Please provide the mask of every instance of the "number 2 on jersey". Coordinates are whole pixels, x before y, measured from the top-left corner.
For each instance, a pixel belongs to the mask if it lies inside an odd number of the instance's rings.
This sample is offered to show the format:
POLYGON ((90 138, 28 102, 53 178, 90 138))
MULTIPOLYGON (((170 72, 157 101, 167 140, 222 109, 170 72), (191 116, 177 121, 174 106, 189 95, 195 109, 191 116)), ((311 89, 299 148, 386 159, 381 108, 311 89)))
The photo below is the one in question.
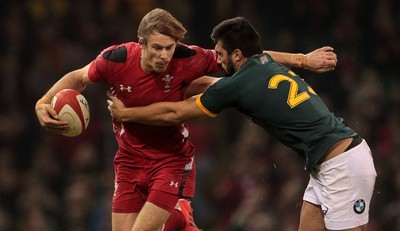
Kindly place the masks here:
MULTIPOLYGON (((271 78, 268 84, 268 88, 273 89, 277 89, 278 86, 281 81, 288 81, 290 85, 289 91, 288 93, 287 104, 292 108, 293 108, 305 101, 309 99, 310 97, 309 93, 305 91, 299 93, 299 88, 298 83, 289 77, 281 74, 277 74, 272 77, 271 78)), ((311 87, 308 87, 308 91, 311 93, 317 95, 311 87)), ((289 75, 295 76, 296 74, 291 71, 289 71, 289 75)))

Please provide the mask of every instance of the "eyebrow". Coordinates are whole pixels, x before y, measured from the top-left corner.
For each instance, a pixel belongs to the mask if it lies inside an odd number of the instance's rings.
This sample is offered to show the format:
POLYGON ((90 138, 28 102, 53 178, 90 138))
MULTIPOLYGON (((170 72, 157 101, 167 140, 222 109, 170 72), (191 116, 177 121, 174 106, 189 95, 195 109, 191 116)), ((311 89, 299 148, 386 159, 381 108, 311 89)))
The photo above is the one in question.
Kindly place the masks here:
POLYGON ((169 48, 175 45, 175 43, 169 44, 171 45, 163 46, 159 44, 155 43, 151 45, 154 46, 155 46, 163 48, 169 48))
POLYGON ((221 55, 223 53, 221 51, 214 49, 218 55, 221 55))

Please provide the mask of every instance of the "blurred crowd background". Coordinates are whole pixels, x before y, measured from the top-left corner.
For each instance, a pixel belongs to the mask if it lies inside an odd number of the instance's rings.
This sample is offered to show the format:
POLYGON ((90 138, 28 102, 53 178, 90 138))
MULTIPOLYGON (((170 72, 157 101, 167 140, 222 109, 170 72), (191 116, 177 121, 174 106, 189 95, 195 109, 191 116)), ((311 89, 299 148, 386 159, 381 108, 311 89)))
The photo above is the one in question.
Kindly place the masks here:
MULTIPOLYGON (((368 141, 372 149, 378 174, 370 215, 370 231, 400 230, 400 86, 398 66, 400 62, 400 2, 395 0, 340 0, 332 1, 310 0, 284 0, 276 1, 254 0, 82 0, 2 0, 0 14, 0 231, 110 231, 110 204, 113 191, 113 159, 116 148, 106 104, 105 86, 99 84, 88 87, 84 93, 91 107, 91 120, 88 130, 79 137, 69 138, 51 134, 40 127, 34 112, 34 104, 54 82, 64 74, 89 63, 104 47, 128 41, 137 41, 136 32, 140 19, 153 8, 160 7, 169 11, 188 28, 187 44, 196 44, 206 48, 214 48, 209 36, 214 25, 227 18, 241 16, 249 18, 262 36, 264 49, 306 53, 325 45, 333 46, 340 60, 334 72, 317 74, 302 70, 296 70, 326 102, 330 108, 368 141)), ((303 192, 309 177, 303 169, 304 161, 235 111, 227 110, 216 119, 207 119, 190 123, 190 138, 196 146, 198 173, 196 193, 193 203, 195 218, 199 226, 208 231, 293 231, 297 229, 303 192)))

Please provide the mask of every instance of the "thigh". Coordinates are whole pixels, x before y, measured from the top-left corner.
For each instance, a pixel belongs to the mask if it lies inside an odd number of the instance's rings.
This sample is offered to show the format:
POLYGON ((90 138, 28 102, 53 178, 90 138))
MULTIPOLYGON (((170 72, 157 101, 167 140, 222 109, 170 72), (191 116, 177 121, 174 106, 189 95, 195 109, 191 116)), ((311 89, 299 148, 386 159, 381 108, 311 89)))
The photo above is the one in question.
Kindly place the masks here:
MULTIPOLYGON (((300 223, 298 231, 333 231, 335 230, 326 229, 324 223, 324 216, 321 207, 317 205, 315 205, 306 201, 303 201, 300 218, 300 223)), ((363 225, 358 227, 350 229, 344 229, 341 231, 367 231, 367 225, 363 225)))
POLYGON ((376 173, 371 155, 368 147, 364 140, 361 144, 336 157, 326 165, 324 171, 321 164, 321 171, 319 175, 321 184, 321 198, 322 204, 328 208, 325 218, 325 224, 328 229, 337 230, 363 230, 363 227, 368 223, 369 217, 369 209, 375 183, 376 173))
POLYGON ((195 164, 192 158, 191 162, 177 160, 175 161, 170 161, 160 162, 154 163, 155 169, 151 174, 148 184, 149 186, 149 190, 156 190, 180 196, 181 197, 193 198, 195 189, 195 164))
POLYGON ((146 202, 142 209, 139 213, 134 223, 134 225, 131 231, 157 231, 161 230, 164 224, 167 220, 170 214, 169 212, 149 202, 146 202))
POLYGON ((144 204, 146 199, 146 195, 141 191, 139 185, 135 182, 121 181, 117 182, 116 180, 114 195, 112 201, 112 212, 117 213, 127 214, 138 213, 142 208, 144 204))
POLYGON ((309 221, 308 217, 316 213, 311 211, 317 211, 317 206, 323 216, 323 222, 327 230, 344 230, 361 231, 366 229, 368 221, 369 206, 375 183, 376 174, 371 155, 368 147, 364 141, 361 144, 350 150, 320 165, 317 172, 312 175, 310 181, 303 198, 307 202, 302 209, 302 214, 301 218, 303 227, 306 227, 309 221))
POLYGON ((114 213, 113 211, 112 216, 112 231, 131 231, 134 223, 138 214, 136 213, 114 213))
POLYGON ((315 205, 306 201, 303 201, 300 217, 300 222, 298 231, 325 231, 324 218, 324 216, 321 207, 317 205, 315 205))

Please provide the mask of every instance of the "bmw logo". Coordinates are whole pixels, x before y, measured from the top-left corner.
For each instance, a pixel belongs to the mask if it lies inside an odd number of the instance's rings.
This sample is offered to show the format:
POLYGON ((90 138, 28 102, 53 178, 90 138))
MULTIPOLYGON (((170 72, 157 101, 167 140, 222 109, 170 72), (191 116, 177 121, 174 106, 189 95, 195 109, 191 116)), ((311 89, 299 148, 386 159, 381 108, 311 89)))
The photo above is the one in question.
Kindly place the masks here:
POLYGON ((353 208, 355 212, 355 213, 360 214, 364 212, 365 208, 365 201, 362 199, 358 199, 360 200, 357 200, 354 204, 353 208))

